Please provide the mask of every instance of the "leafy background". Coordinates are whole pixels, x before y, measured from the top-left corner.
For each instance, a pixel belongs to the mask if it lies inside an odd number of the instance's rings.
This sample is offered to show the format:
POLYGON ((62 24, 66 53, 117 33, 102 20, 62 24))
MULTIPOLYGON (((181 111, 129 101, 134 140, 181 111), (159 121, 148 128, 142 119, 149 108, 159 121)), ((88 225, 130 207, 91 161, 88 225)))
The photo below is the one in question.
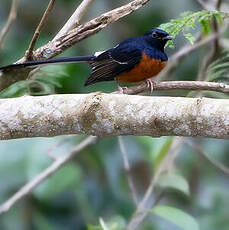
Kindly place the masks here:
MULTIPOLYGON (((82 152, 74 159, 36 189, 28 196, 19 202, 8 212, 0 217, 0 229, 8 230, 33 229, 83 229, 102 229, 103 222, 111 229, 123 229, 136 208, 131 198, 118 142, 116 137, 110 138, 101 138, 96 144, 82 152)), ((155 199, 162 191, 163 195, 158 205, 151 210, 141 229, 172 229, 195 229, 195 226, 190 228, 195 221, 199 224, 199 229, 220 230, 228 229, 229 223, 228 177, 213 166, 186 144, 183 144, 171 173, 160 178, 154 194, 155 199)), ((58 156, 68 153, 84 136, 61 136, 53 138, 38 138, 0 141, 0 203, 4 202, 22 186, 53 162, 48 153, 58 156)), ((150 29, 179 16, 183 12, 200 10, 199 4, 192 0, 182 1, 178 0, 164 1, 151 1, 144 7, 134 13, 111 25, 99 33, 81 42, 65 52, 62 56, 79 55, 86 55, 109 48, 128 37, 139 35, 150 29)), ((106 92, 111 92, 117 88, 114 82, 99 83, 88 87, 82 87, 90 71, 86 64, 68 64, 70 65, 49 66, 36 73, 31 81, 17 83, 1 93, 1 97, 18 96, 31 93, 36 95, 55 93, 86 93, 99 90, 106 92)), ((162 155, 168 153, 169 146, 174 140, 169 137, 156 138, 144 137, 123 137, 124 143, 127 150, 131 165, 131 172, 140 198, 146 189, 162 155)), ((44 0, 37 1, 21 0, 17 19, 10 31, 4 43, 4 47, 0 52, 0 65, 11 63, 23 56, 35 29, 48 2, 44 0)), ((70 0, 58 0, 37 43, 37 47, 49 41, 60 28, 73 11, 76 1, 70 0)), ((199 64, 206 53, 206 48, 201 48, 184 59, 171 75, 171 80, 196 80, 199 64)), ((187 139, 196 141, 208 155, 229 166, 228 150, 229 146, 228 141, 211 139, 187 139)), ((90 19, 108 10, 126 3, 124 0, 100 0, 93 3, 84 19, 90 19)), ((11 2, 7 0, 0 0, 0 29, 4 24, 7 18, 11 2)), ((188 42, 183 36, 178 36, 175 41, 175 49, 166 48, 169 56, 188 42)), ((163 92, 163 95, 186 95, 185 92, 163 92)), ((200 30, 198 26, 191 33, 200 30)))

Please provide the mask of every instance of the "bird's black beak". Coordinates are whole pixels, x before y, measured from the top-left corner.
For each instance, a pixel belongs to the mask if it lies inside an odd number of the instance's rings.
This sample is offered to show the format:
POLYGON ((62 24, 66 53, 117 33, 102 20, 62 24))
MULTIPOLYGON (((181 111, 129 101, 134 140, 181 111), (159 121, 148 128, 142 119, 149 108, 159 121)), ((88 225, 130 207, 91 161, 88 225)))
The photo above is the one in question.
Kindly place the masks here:
POLYGON ((173 37, 169 35, 166 36, 161 39, 166 41, 170 40, 173 40, 173 37))

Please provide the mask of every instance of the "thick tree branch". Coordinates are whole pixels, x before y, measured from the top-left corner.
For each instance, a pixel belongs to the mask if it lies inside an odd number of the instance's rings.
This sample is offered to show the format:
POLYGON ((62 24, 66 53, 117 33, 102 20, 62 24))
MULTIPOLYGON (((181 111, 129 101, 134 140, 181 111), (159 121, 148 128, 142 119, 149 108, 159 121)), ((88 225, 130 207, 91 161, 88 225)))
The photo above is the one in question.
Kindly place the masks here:
POLYGON ((155 137, 164 136, 185 136, 200 137, 229 138, 229 100, 223 99, 196 98, 166 97, 150 97, 131 95, 105 94, 98 92, 98 93, 74 95, 57 95, 37 97, 26 96, 21 98, 5 99, 0 100, 0 125, 1 139, 7 139, 42 136, 44 137, 68 134, 85 134, 99 136, 138 135, 155 137))

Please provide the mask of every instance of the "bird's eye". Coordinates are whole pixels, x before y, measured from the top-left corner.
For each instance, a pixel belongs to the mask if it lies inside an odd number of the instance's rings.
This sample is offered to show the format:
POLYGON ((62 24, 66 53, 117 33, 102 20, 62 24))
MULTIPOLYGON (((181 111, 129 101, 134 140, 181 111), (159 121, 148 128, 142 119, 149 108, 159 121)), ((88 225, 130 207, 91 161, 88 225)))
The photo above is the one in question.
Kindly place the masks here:
POLYGON ((158 36, 156 32, 153 32, 152 35, 153 38, 157 38, 158 36))

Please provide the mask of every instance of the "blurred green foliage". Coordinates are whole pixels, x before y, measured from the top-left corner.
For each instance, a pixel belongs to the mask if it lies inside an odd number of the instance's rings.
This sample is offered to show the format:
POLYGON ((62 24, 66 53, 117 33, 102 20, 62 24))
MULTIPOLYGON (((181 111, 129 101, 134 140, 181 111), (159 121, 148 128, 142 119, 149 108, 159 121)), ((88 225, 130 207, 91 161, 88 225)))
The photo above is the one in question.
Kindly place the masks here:
MULTIPOLYGON (((50 230, 66 229, 71 230, 101 230, 105 226, 110 230, 122 229, 128 222, 136 208, 131 198, 129 189, 117 138, 101 138, 96 144, 85 150, 43 183, 28 196, 20 201, 8 212, 0 216, 0 229, 7 230, 23 230, 27 229, 50 230)), ((152 199, 156 199, 162 194, 159 205, 155 207, 141 226, 143 230, 181 229, 183 225, 199 223, 199 229, 219 230, 227 230, 229 225, 228 210, 229 205, 228 196, 228 177, 220 172, 188 146, 184 144, 177 157, 175 167, 170 174, 163 174, 157 184, 152 199)), ((59 137, 52 138, 38 138, 4 141, 0 141, 0 172, 1 176, 0 191, 0 204, 5 201, 27 182, 51 164, 52 160, 48 155, 60 156, 69 152, 83 138, 79 136, 59 137)), ((139 35, 152 28, 176 18, 183 12, 201 10, 194 0, 183 1, 175 0, 171 1, 151 1, 141 9, 104 29, 99 33, 81 42, 65 52, 63 56, 78 55, 85 55, 109 48, 128 37, 139 35)), ((103 82, 87 87, 82 86, 90 71, 86 64, 71 64, 59 66, 48 66, 33 75, 25 82, 20 82, 1 93, 1 97, 6 97, 10 94, 14 96, 58 93, 85 93, 97 91, 111 92, 117 88, 114 82, 103 82)), ((171 137, 154 138, 146 137, 123 137, 131 165, 131 174, 138 192, 138 199, 142 197, 154 173, 168 153, 173 141, 171 137)), ((24 55, 35 28, 47 4, 45 0, 37 1, 21 0, 17 19, 7 36, 0 54, 0 65, 11 63, 24 55)), ((64 23, 76 7, 76 0, 59 0, 56 4, 36 46, 37 48, 51 39, 64 23)), ((200 49, 187 57, 171 75, 171 80, 195 80, 200 61, 205 53, 205 49, 200 49)), ((228 165, 229 143, 223 140, 205 139, 195 139, 210 156, 228 165)), ((93 3, 83 21, 85 21, 98 15, 103 12, 126 3, 124 0, 113 1, 109 0, 100 0, 93 3)), ((0 0, 0 29, 4 24, 8 15, 11 1, 5 0, 0 0)), ((178 36, 175 41, 175 50, 167 49, 169 56, 188 41, 182 36, 178 36)), ((225 70, 228 66, 216 61, 209 67, 213 77, 215 69, 225 70)), ((186 38, 192 40, 190 33, 185 31, 186 38)), ((174 92, 163 92, 163 95, 174 95, 174 92)), ((183 92, 175 92, 175 95, 187 95, 183 92)), ((222 59, 227 62, 228 56, 222 59)), ((201 24, 207 29, 206 23, 201 24)))
POLYGON ((209 65, 207 71, 208 81, 226 82, 227 84, 229 81, 229 51, 227 50, 228 51, 224 51, 220 57, 209 65))
MULTIPOLYGON (((180 32, 183 32, 184 37, 192 44, 194 44, 195 38, 190 32, 186 32, 190 29, 194 29, 196 25, 196 22, 200 22, 199 23, 204 34, 209 34, 211 31, 211 23, 215 20, 217 21, 219 25, 223 22, 224 18, 225 18, 229 17, 229 14, 224 13, 216 11, 204 10, 200 11, 194 12, 191 11, 183 12, 179 18, 173 19, 169 21, 171 22, 165 23, 160 25, 160 28, 167 31, 172 36, 175 38, 180 32)), ((170 41, 171 42, 167 44, 170 48, 174 48, 174 42, 170 41)))

